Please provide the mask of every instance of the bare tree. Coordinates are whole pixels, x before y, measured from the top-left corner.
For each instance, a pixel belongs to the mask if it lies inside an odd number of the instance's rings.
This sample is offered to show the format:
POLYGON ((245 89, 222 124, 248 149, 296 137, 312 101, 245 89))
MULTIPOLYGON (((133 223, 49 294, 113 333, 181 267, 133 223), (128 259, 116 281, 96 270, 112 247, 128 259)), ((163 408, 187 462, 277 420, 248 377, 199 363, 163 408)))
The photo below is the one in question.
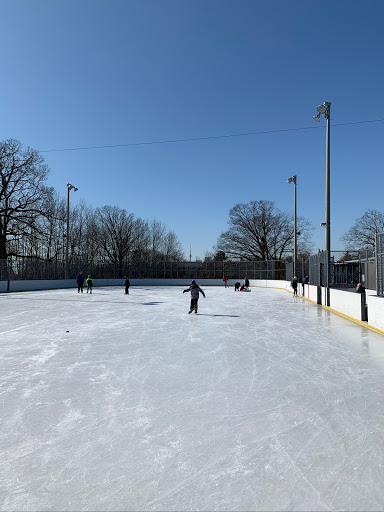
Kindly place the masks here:
POLYGON ((165 235, 162 246, 163 257, 164 261, 183 261, 185 258, 181 243, 177 236, 173 231, 170 231, 165 235))
POLYGON ((361 249, 369 247, 375 247, 375 233, 384 232, 384 214, 377 210, 368 209, 361 217, 355 220, 355 224, 340 238, 344 243, 346 249, 350 250, 357 249, 361 249))
POLYGON ((167 232, 166 226, 160 221, 153 219, 149 225, 150 247, 150 258, 152 262, 160 261, 162 258, 162 248, 163 242, 167 232))
POLYGON ((118 264, 121 268, 126 260, 127 261, 130 255, 137 247, 137 224, 132 213, 127 214, 127 211, 116 206, 109 206, 107 205, 101 208, 97 208, 96 213, 101 224, 100 235, 100 245, 102 250, 111 262, 118 264))
MULTIPOLYGON (((216 247, 217 251, 224 252, 227 257, 234 257, 249 260, 281 259, 287 251, 291 251, 293 243, 294 230, 292 217, 276 208, 274 202, 262 200, 260 201, 252 201, 246 204, 237 204, 229 211, 229 229, 220 235, 216 247)), ((310 223, 300 218, 298 222, 299 239, 304 241, 303 246, 310 242, 310 223)))
POLYGON ((184 257, 181 244, 177 236, 173 231, 169 231, 164 223, 155 219, 149 223, 149 254, 151 262, 162 261, 181 261, 184 257))
POLYGON ((65 233, 66 209, 64 199, 60 198, 58 194, 53 187, 48 188, 42 187, 44 192, 41 205, 45 215, 39 216, 36 222, 40 248, 40 258, 48 260, 63 258, 65 243, 64 235, 65 233))
POLYGON ((0 259, 6 259, 8 255, 18 255, 16 242, 24 237, 31 235, 31 229, 35 229, 36 219, 44 213, 41 206, 41 201, 43 194, 42 186, 48 175, 49 170, 42 157, 37 151, 28 147, 24 149, 19 141, 12 139, 0 141, 0 177, 1 181, 0 196, 0 259))

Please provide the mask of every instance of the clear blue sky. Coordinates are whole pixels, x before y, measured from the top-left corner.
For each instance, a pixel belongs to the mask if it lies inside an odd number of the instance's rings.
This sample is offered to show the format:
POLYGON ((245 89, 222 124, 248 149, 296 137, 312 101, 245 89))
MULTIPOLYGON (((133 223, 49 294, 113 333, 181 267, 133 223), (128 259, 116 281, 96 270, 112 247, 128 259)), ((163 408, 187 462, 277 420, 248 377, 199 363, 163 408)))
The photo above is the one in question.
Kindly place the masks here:
POLYGON ((339 237, 369 208, 384 210, 383 122, 342 126, 335 125, 384 118, 384 2, 377 0, 298 1, 218 0, 99 1, 1 0, 0 140, 11 137, 41 151, 66 148, 125 144, 310 127, 314 129, 199 141, 114 148, 43 153, 51 172, 47 183, 65 197, 67 181, 80 188, 71 198, 74 203, 84 198, 92 206, 116 205, 145 219, 157 218, 178 234, 187 256, 191 244, 193 259, 211 250, 221 232, 227 229, 228 212, 236 203, 262 199, 273 200, 282 211, 293 211, 293 186, 287 184, 288 176, 298 175, 298 214, 314 223, 314 249, 324 249, 325 187, 325 119, 318 125, 312 119, 318 105, 329 100, 332 104, 331 155, 331 249, 343 249, 339 237))

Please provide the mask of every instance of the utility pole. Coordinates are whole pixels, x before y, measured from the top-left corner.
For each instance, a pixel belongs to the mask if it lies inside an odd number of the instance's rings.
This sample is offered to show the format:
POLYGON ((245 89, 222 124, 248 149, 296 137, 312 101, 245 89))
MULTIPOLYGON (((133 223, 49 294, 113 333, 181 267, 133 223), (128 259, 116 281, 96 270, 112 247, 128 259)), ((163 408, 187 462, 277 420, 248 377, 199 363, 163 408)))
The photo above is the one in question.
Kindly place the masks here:
POLYGON ((293 277, 296 276, 297 258, 297 176, 295 175, 287 179, 289 184, 293 183, 294 185, 294 246, 293 267, 293 277))
POLYGON ((74 189, 74 193, 75 192, 79 189, 74 186, 68 183, 67 186, 67 230, 66 235, 67 233, 66 240, 66 258, 65 275, 65 279, 69 279, 69 245, 70 241, 69 232, 69 208, 70 190, 74 189))
POLYGON ((312 117, 315 121, 320 122, 320 116, 323 115, 327 121, 326 146, 326 189, 325 212, 325 222, 320 224, 325 227, 325 248, 327 255, 327 273, 326 277, 327 299, 327 304, 329 307, 330 298, 329 289, 330 277, 331 255, 330 251, 331 247, 330 240, 330 120, 331 102, 324 102, 323 105, 319 105, 317 108, 318 115, 312 117))

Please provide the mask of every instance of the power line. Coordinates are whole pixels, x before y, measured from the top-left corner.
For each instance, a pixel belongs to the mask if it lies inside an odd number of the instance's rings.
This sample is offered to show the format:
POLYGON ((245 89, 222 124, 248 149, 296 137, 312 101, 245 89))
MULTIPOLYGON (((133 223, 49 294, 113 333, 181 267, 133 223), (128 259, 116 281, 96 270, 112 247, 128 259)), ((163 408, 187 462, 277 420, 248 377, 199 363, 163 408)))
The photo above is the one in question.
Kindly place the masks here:
MULTIPOLYGON (((308 127, 283 129, 263 131, 232 134, 203 137, 155 141, 151 141, 134 143, 107 145, 93 146, 69 148, 42 150, 38 151, 41 153, 75 151, 83 150, 104 149, 110 148, 129 147, 149 145, 178 143, 185 142, 202 141, 229 138, 260 135, 307 130, 325 128, 322 126, 317 125, 308 127)), ((333 124, 332 127, 382 122, 384 121, 384 119, 371 120, 333 124)))

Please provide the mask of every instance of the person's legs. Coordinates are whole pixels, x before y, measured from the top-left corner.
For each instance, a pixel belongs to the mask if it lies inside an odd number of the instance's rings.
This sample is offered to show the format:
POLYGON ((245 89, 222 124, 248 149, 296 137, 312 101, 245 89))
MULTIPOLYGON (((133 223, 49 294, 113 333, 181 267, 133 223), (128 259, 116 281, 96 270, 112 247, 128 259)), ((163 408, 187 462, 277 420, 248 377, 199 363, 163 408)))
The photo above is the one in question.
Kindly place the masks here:
POLYGON ((198 299, 191 298, 190 310, 189 313, 190 313, 195 310, 196 313, 197 311, 197 301, 198 299))

